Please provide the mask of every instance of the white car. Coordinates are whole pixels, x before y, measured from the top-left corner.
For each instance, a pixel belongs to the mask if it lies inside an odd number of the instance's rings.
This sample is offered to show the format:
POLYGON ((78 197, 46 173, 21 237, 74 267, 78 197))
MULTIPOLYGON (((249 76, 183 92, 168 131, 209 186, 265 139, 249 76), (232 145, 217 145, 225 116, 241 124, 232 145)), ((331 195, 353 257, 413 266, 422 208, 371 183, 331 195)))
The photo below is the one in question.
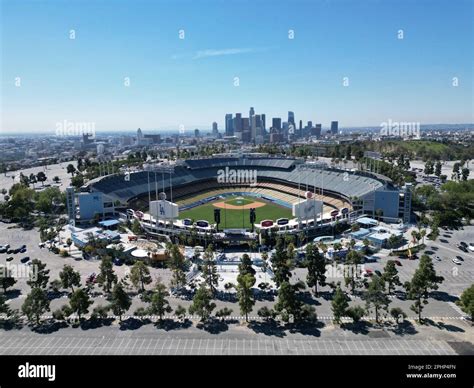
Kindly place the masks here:
POLYGON ((457 265, 461 265, 461 261, 455 258, 451 260, 453 261, 452 262, 457 265))
POLYGON ((469 248, 469 250, 474 252, 474 243, 469 243, 468 250, 469 248))

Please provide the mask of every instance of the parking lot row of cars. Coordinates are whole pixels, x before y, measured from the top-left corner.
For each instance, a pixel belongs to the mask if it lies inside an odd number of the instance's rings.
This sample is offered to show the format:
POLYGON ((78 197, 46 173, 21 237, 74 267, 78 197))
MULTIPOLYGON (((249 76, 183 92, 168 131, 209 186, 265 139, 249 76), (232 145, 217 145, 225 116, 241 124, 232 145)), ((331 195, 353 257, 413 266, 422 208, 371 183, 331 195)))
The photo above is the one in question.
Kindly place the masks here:
MULTIPOLYGON (((27 248, 26 244, 16 248, 11 248, 9 244, 5 244, 7 245, 0 245, 0 254, 11 254, 26 253, 27 249, 27 248)), ((22 258, 21 258, 20 262, 22 263, 26 263, 30 261, 30 257, 26 256, 22 258)), ((14 260, 14 256, 10 256, 6 258, 6 261, 9 262, 14 260)))

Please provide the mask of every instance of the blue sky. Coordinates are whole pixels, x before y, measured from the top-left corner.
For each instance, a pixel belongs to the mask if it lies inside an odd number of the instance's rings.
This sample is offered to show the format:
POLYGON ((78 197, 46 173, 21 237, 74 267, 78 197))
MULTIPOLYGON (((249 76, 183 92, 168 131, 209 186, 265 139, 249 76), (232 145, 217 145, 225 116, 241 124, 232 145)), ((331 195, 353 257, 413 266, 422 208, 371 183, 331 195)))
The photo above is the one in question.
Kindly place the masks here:
POLYGON ((259 113, 286 119, 288 110, 295 111, 296 120, 319 122, 325 127, 333 120, 339 120, 341 126, 376 126, 386 120, 427 123, 473 123, 473 2, 469 0, 393 1, 292 1, 288 0, 220 1, 67 0, 45 1, 1 0, 2 84, 2 131, 53 131, 57 122, 69 121, 94 122, 97 130, 174 129, 179 127, 208 129, 215 120, 223 127, 225 113, 240 112, 247 116, 250 105, 259 113), (460 86, 452 87, 452 77, 458 77, 460 86), (69 39, 70 29, 75 29, 76 39, 69 39), (402 28, 405 39, 397 39, 397 33, 402 28), (15 86, 15 77, 21 77, 21 87, 15 86), (130 77, 130 87, 124 86, 124 77, 130 77), (294 39, 288 39, 289 29, 294 30, 294 39), (185 33, 185 39, 178 39, 181 28, 185 33), (234 77, 239 77, 240 86, 234 86, 234 77), (348 77, 349 86, 343 86, 343 77, 348 77))

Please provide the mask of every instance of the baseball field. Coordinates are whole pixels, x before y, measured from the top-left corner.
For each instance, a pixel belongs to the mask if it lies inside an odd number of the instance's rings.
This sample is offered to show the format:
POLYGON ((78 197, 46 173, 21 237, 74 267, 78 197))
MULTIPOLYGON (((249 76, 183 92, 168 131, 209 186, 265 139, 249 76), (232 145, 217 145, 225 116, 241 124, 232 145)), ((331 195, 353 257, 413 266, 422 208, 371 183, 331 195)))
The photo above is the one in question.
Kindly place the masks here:
POLYGON ((221 218, 220 229, 246 228, 251 229, 250 218, 250 208, 255 208, 256 216, 256 223, 269 219, 274 221, 280 218, 292 218, 291 209, 264 200, 260 198, 236 196, 223 199, 218 199, 212 202, 187 210, 180 212, 179 217, 181 219, 188 218, 194 221, 201 220, 206 220, 214 224, 214 209, 221 208, 221 218))

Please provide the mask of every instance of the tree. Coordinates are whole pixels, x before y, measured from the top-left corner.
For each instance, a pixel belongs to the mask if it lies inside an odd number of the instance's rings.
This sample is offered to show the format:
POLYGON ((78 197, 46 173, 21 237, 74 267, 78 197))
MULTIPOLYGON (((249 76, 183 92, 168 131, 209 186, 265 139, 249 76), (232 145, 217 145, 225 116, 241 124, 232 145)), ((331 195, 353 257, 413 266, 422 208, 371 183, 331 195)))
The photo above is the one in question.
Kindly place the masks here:
POLYGON ((76 313, 81 321, 81 316, 88 313, 88 309, 93 303, 86 291, 83 289, 78 289, 72 293, 70 297, 70 305, 72 313, 76 313))
POLYGON ((274 275, 274 281, 278 288, 284 282, 288 282, 291 276, 292 276, 291 271, 293 265, 292 261, 288 256, 287 252, 284 248, 284 241, 282 238, 278 238, 276 243, 275 252, 272 256, 271 260, 272 264, 272 268, 274 275))
POLYGON ((363 261, 362 257, 359 252, 352 250, 347 254, 346 263, 347 270, 345 272, 345 284, 351 286, 351 293, 354 294, 356 285, 360 279, 360 274, 359 267, 363 261))
POLYGON ((74 270, 72 266, 65 264, 67 265, 64 265, 63 269, 59 274, 60 279, 62 287, 65 288, 70 288, 72 293, 74 293, 74 286, 78 287, 81 285, 80 278, 80 273, 74 270))
POLYGON ((390 314, 395 320, 397 324, 400 323, 400 319, 403 321, 407 316, 402 309, 398 307, 395 307, 390 310, 390 314))
POLYGON ((73 242, 71 238, 67 238, 66 243, 68 247, 70 253, 71 246, 73 242))
POLYGON ((186 276, 184 271, 186 266, 185 263, 185 259, 183 255, 180 251, 178 245, 172 244, 169 249, 169 266, 173 273, 171 281, 171 287, 179 289, 183 287, 186 283, 186 276))
POLYGON ((419 265, 410 281, 405 283, 405 287, 407 291, 407 295, 408 299, 415 300, 414 304, 409 308, 417 314, 418 314, 419 322, 422 323, 422 319, 421 315, 424 305, 428 304, 429 291, 438 289, 438 284, 443 282, 444 278, 436 274, 433 263, 430 257, 426 255, 422 255, 420 259, 419 265))
POLYGON ((306 246, 306 255, 305 264, 308 270, 307 275, 307 283, 308 287, 314 287, 314 291, 315 295, 318 295, 318 282, 321 286, 325 285, 326 278, 325 274, 326 270, 326 261, 323 255, 319 252, 318 247, 311 243, 306 246))
POLYGON ((460 163, 456 162, 453 166, 452 174, 451 178, 454 180, 455 180, 459 181, 461 176, 460 171, 460 163))
POLYGON ((239 302, 240 312, 245 315, 246 322, 248 322, 248 315, 252 310, 252 309, 255 304, 255 300, 253 294, 252 288, 256 281, 255 276, 251 273, 243 272, 238 275, 237 280, 238 284, 237 287, 237 291, 239 302))
POLYGON ((162 282, 158 280, 155 285, 151 298, 150 303, 148 310, 151 315, 158 315, 160 321, 161 321, 165 313, 170 313, 172 310, 167 299, 170 295, 165 286, 162 282))
POLYGON ((459 301, 457 301, 457 305, 460 307, 463 312, 470 316, 471 322, 471 324, 474 324, 474 284, 465 290, 464 290, 460 297, 459 301))
POLYGON ((233 311, 234 310, 227 308, 229 307, 225 307, 221 309, 217 311, 216 311, 215 315, 217 318, 221 318, 222 320, 226 317, 231 315, 233 311))
MULTIPOLYGON (((6 297, 2 294, 0 294, 0 314, 4 314, 8 320, 14 313, 14 311, 10 309, 10 306, 8 305, 6 297)), ((0 319, 1 321, 1 317, 0 319)))
POLYGON ((267 306, 263 306, 257 311, 257 315, 260 317, 264 318, 267 322, 271 319, 274 319, 276 315, 276 312, 272 309, 268 308, 267 306))
POLYGON ((189 308, 189 313, 192 315, 197 314, 201 319, 201 321, 205 321, 209 318, 211 313, 215 309, 216 305, 215 303, 211 302, 212 296, 211 292, 206 288, 203 283, 198 289, 195 294, 191 305, 189 308))
POLYGON ((138 289, 139 292, 143 292, 145 289, 145 284, 151 284, 152 280, 149 269, 143 261, 136 261, 132 267, 130 273, 130 280, 134 286, 138 289))
POLYGON ((339 324, 341 322, 341 318, 346 314, 346 311, 349 306, 347 301, 347 297, 343 291, 341 289, 340 285, 338 285, 334 294, 331 304, 332 309, 335 323, 339 324))
POLYGON ((112 310, 115 315, 119 315, 119 320, 122 321, 122 315, 130 308, 131 304, 131 299, 129 295, 125 291, 121 282, 115 284, 111 294, 111 302, 110 306, 112 310))
POLYGON ((5 266, 1 266, 3 267, 0 267, 0 283, 3 290, 5 294, 7 292, 7 288, 11 287, 16 283, 16 279, 12 276, 12 270, 5 266))
POLYGON ((463 168, 461 171, 462 179, 463 181, 467 181, 468 177, 469 177, 470 171, 468 168, 463 168))
POLYGON ((175 310, 175 316, 178 317, 179 320, 182 320, 186 315, 186 310, 183 306, 179 305, 178 305, 175 310))
POLYGON ((103 288, 105 292, 109 293, 113 284, 117 282, 117 276, 114 272, 112 258, 109 256, 104 256, 99 267, 100 272, 97 277, 97 281, 103 288))
POLYGON ((425 164, 424 172, 426 175, 430 175, 434 173, 434 166, 432 161, 431 160, 427 160, 425 164))
POLYGON ((354 323, 358 323, 363 317, 365 313, 365 309, 360 306, 355 306, 347 308, 345 313, 348 317, 352 318, 354 323))
POLYGON ((383 281, 387 283, 388 289, 388 294, 391 295, 393 286, 400 286, 401 284, 400 279, 399 281, 398 271, 396 267, 395 261, 391 260, 388 260, 386 266, 384 267, 384 271, 382 277, 383 281))
POLYGON ((385 293, 385 286, 384 281, 380 276, 374 275, 371 279, 367 290, 365 293, 364 298, 366 302, 367 310, 374 309, 375 313, 375 317, 377 324, 379 321, 379 313, 381 309, 387 311, 390 300, 385 293))
POLYGON ((363 241, 364 249, 364 253, 367 254, 369 249, 370 243, 370 241, 366 238, 365 237, 363 241))
POLYGON ((44 264, 38 259, 33 259, 31 263, 32 267, 37 270, 30 272, 30 277, 27 283, 31 288, 46 288, 48 284, 50 276, 49 275, 50 269, 46 270, 46 264, 44 264))
POLYGON ((219 281, 219 275, 217 272, 217 267, 216 263, 214 259, 213 250, 212 244, 210 244, 206 250, 204 254, 203 262, 202 267, 202 276, 204 281, 213 295, 214 295, 218 285, 219 281))
POLYGON ((84 178, 82 174, 78 174, 72 178, 71 181, 71 185, 76 188, 78 189, 82 186, 84 185, 84 178))
POLYGON ((442 169, 441 161, 437 160, 435 165, 435 169, 434 174, 438 177, 440 177, 442 169))
POLYGON ((37 173, 36 177, 37 181, 42 183, 42 186, 44 186, 44 182, 48 179, 47 178, 44 172, 42 171, 41 171, 37 173))
POLYGON ((131 226, 131 230, 135 235, 139 235, 140 234, 142 229, 140 223, 137 219, 134 219, 131 226))
POLYGON ((76 169, 73 164, 68 164, 67 167, 67 173, 70 174, 71 174, 72 178, 76 172, 76 169))
POLYGON ((34 287, 27 296, 22 306, 22 312, 26 315, 29 322, 34 322, 38 325, 40 323, 40 319, 41 315, 50 310, 50 302, 47 296, 46 291, 39 287, 34 287))
POLYGON ((287 322, 293 319, 298 320, 301 318, 301 312, 302 304, 297 298, 295 290, 295 286, 291 285, 288 281, 284 281, 280 286, 278 293, 278 298, 277 302, 274 307, 275 311, 279 313, 283 321, 287 322))
POLYGON ((252 266, 252 261, 249 255, 245 253, 242 257, 240 262, 238 266, 240 276, 241 275, 250 274, 255 275, 256 271, 255 270, 252 266))

